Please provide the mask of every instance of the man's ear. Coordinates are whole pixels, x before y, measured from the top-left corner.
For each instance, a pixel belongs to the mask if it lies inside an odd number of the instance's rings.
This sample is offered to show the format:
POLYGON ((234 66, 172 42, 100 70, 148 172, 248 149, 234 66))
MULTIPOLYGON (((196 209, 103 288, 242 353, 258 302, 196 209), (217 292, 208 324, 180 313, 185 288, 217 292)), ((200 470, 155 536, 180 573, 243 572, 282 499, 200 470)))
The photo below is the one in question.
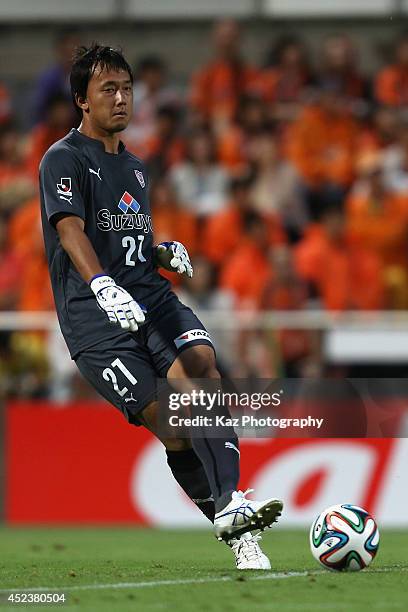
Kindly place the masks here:
POLYGON ((76 95, 75 98, 76 103, 80 109, 84 112, 89 112, 89 105, 87 99, 82 97, 78 95, 76 95))

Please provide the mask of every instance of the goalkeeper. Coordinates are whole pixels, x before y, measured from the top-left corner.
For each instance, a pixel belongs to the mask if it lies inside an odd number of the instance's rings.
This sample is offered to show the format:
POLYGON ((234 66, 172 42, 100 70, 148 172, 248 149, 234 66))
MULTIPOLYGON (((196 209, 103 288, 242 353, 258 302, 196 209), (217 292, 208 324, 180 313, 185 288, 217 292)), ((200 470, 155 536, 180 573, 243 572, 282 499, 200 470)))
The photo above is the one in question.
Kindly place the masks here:
POLYGON ((74 104, 81 118, 81 125, 48 149, 40 165, 41 210, 45 244, 55 302, 60 325, 71 355, 83 375, 103 397, 120 410, 131 424, 145 426, 161 439, 166 449, 168 464, 176 479, 187 494, 213 523, 216 536, 231 545, 238 569, 270 569, 270 564, 250 530, 262 528, 274 522, 282 507, 278 500, 250 501, 237 489, 239 476, 239 444, 233 429, 226 429, 224 438, 214 438, 205 431, 202 437, 162 439, 158 431, 156 384, 158 377, 167 378, 174 386, 186 384, 190 379, 203 378, 219 383, 214 350, 209 334, 191 309, 181 303, 171 290, 169 282, 157 272, 158 265, 191 277, 193 270, 186 249, 177 241, 154 246, 148 196, 148 179, 142 162, 127 151, 119 137, 130 121, 132 110, 133 77, 130 67, 119 51, 95 44, 78 50, 71 72, 71 89, 74 104))

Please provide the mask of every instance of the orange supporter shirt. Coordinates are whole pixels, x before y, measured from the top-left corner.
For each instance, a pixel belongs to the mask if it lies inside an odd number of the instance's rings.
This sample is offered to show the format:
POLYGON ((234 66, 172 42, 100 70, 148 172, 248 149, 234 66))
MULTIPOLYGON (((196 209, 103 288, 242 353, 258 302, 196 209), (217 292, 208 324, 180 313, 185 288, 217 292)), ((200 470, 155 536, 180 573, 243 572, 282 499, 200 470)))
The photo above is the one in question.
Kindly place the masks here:
POLYGON ((12 248, 1 253, 0 254, 0 309, 5 309, 7 310, 15 307, 20 291, 21 278, 24 271, 24 262, 23 257, 12 248))
POLYGON ((28 173, 26 164, 23 162, 18 165, 0 161, 0 187, 4 187, 13 182, 22 179, 27 179, 31 180, 32 176, 28 173))
POLYGON ((384 104, 392 106, 400 106, 408 104, 408 69, 405 69, 396 65, 391 65, 381 70, 375 81, 375 95, 378 101, 384 104))
POLYGON ((154 231, 154 240, 155 244, 166 241, 176 240, 183 243, 192 257, 197 253, 197 221, 195 216, 189 212, 181 209, 175 205, 162 206, 157 207, 153 206, 152 211, 152 215, 154 231))
POLYGON ((50 283, 47 263, 45 259, 39 257, 33 259, 26 263, 23 279, 20 299, 17 308, 22 311, 45 311, 54 310, 54 302, 50 283))
POLYGON ((305 109, 299 118, 294 123, 288 131, 286 140, 287 154, 307 183, 314 187, 326 181, 346 186, 351 182, 353 175, 353 148, 356 131, 356 126, 353 120, 346 114, 338 116, 331 116, 318 107, 310 107, 305 109))
POLYGON ((159 155, 163 155, 166 168, 169 168, 183 161, 186 155, 186 146, 184 141, 181 137, 176 137, 167 142, 163 142, 163 140, 157 136, 153 136, 146 140, 143 151, 137 148, 129 148, 129 151, 140 157, 144 160, 148 160, 159 155))
POLYGON ((43 241, 41 226, 40 205, 39 201, 36 197, 18 210, 10 220, 9 231, 9 240, 17 254, 23 257, 23 269, 20 280, 21 289, 19 302, 17 306, 19 310, 35 311, 40 310, 54 310, 54 305, 43 241))
POLYGON ((346 210, 348 231, 350 236, 356 243, 377 253, 385 265, 407 265, 408 261, 407 255, 408 243, 408 197, 402 194, 394 193, 385 193, 381 203, 375 202, 368 194, 351 192, 346 201, 346 210))
POLYGON ((198 111, 207 119, 223 119, 230 121, 235 115, 239 98, 244 94, 257 92, 258 71, 244 63, 233 64, 222 60, 215 60, 195 73, 192 81, 190 102, 194 109, 198 111))
POLYGON ((10 243, 16 251, 26 256, 33 253, 44 252, 43 242, 41 243, 42 236, 40 232, 40 224, 41 220, 40 209, 40 203, 38 198, 33 198, 16 211, 10 220, 8 235, 10 243))
POLYGON ((272 272, 271 267, 264 252, 250 239, 246 239, 242 243, 236 250, 234 254, 227 260, 222 269, 220 275, 220 286, 225 289, 230 291, 234 294, 237 306, 243 305, 255 307, 259 306, 264 289, 272 272))
POLYGON ((6 123, 10 119, 11 115, 11 101, 8 89, 6 87, 4 84, 0 83, 0 124, 6 123))
POLYGON ((384 301, 383 269, 380 259, 372 252, 361 246, 349 244, 345 241, 341 244, 334 243, 328 239, 321 228, 314 226, 295 249, 295 261, 299 275, 306 280, 314 283, 317 288, 325 307, 330 310, 344 310, 348 309, 373 310, 382 308, 384 301))
MULTIPOLYGON (((284 283, 280 283, 272 276, 266 286, 263 293, 260 306, 262 310, 300 310, 305 307, 308 296, 306 283, 294 275, 290 282, 284 283)), ((274 332, 279 340, 281 353, 284 359, 291 361, 305 357, 311 350, 310 334, 307 330, 291 329, 280 329, 274 332)))
POLYGON ((27 167, 29 172, 36 182, 38 181, 39 165, 42 158, 50 146, 62 138, 66 135, 66 130, 59 130, 52 128, 45 124, 40 124, 33 129, 30 138, 29 153, 27 159, 27 167))
POLYGON ((247 152, 246 141, 244 133, 240 127, 232 125, 223 132, 221 134, 218 141, 218 160, 223 166, 233 173, 238 172, 245 167, 247 160, 247 152))
MULTIPOLYGON (((165 207, 161 206, 152 208, 152 214, 154 233, 154 243, 157 244, 161 242, 176 240, 183 243, 189 253, 190 257, 194 257, 198 249, 197 221, 194 215, 171 204, 165 207)), ((160 268, 160 274, 168 279, 175 287, 181 283, 181 276, 160 268)))
POLYGON ((269 68, 262 71, 259 76, 258 87, 264 100, 269 103, 280 102, 294 102, 298 100, 304 88, 308 81, 308 77, 306 73, 300 72, 288 76, 279 68, 269 68))
MULTIPOLYGON (((230 255, 244 237, 244 232, 242 214, 232 203, 225 211, 222 211, 210 217, 205 226, 203 236, 202 245, 203 254, 213 263, 217 265, 222 264, 230 255)), ((266 219, 269 227, 270 244, 282 244, 286 242, 286 237, 284 231, 276 217, 271 216, 266 219)))
POLYGON ((355 153, 354 158, 355 166, 358 167, 360 161, 364 159, 366 155, 371 155, 384 149, 389 143, 386 143, 382 141, 377 131, 373 128, 368 128, 360 131, 356 137, 355 146, 355 153))

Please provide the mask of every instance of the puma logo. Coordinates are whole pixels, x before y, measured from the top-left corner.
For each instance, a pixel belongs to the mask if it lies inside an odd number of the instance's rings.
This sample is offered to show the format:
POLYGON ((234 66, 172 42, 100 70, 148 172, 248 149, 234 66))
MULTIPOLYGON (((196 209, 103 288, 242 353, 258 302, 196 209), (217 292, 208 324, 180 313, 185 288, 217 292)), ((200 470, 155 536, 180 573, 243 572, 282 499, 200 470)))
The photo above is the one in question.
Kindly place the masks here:
POLYGON ((97 168, 99 169, 96 171, 91 168, 89 168, 89 172, 96 175, 101 182, 102 180, 102 179, 99 173, 100 173, 101 168, 97 168))
POLYGON ((133 397, 132 392, 130 396, 130 397, 125 398, 124 402, 125 400, 125 404, 126 403, 130 401, 136 401, 136 398, 133 397))
POLYGON ((232 443, 227 441, 224 446, 226 447, 224 448, 229 448, 235 450, 240 456, 240 451, 237 447, 237 446, 232 443))

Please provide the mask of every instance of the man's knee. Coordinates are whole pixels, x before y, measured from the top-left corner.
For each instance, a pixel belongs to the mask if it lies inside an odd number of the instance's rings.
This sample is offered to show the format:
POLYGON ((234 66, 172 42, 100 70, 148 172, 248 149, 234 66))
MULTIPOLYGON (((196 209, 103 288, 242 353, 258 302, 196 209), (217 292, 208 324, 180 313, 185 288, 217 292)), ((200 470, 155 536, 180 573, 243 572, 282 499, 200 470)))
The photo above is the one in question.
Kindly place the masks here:
POLYGON ((180 356, 182 363, 185 376, 189 378, 212 378, 219 379, 220 375, 217 369, 213 350, 209 347, 205 346, 197 346, 187 350, 180 356))

